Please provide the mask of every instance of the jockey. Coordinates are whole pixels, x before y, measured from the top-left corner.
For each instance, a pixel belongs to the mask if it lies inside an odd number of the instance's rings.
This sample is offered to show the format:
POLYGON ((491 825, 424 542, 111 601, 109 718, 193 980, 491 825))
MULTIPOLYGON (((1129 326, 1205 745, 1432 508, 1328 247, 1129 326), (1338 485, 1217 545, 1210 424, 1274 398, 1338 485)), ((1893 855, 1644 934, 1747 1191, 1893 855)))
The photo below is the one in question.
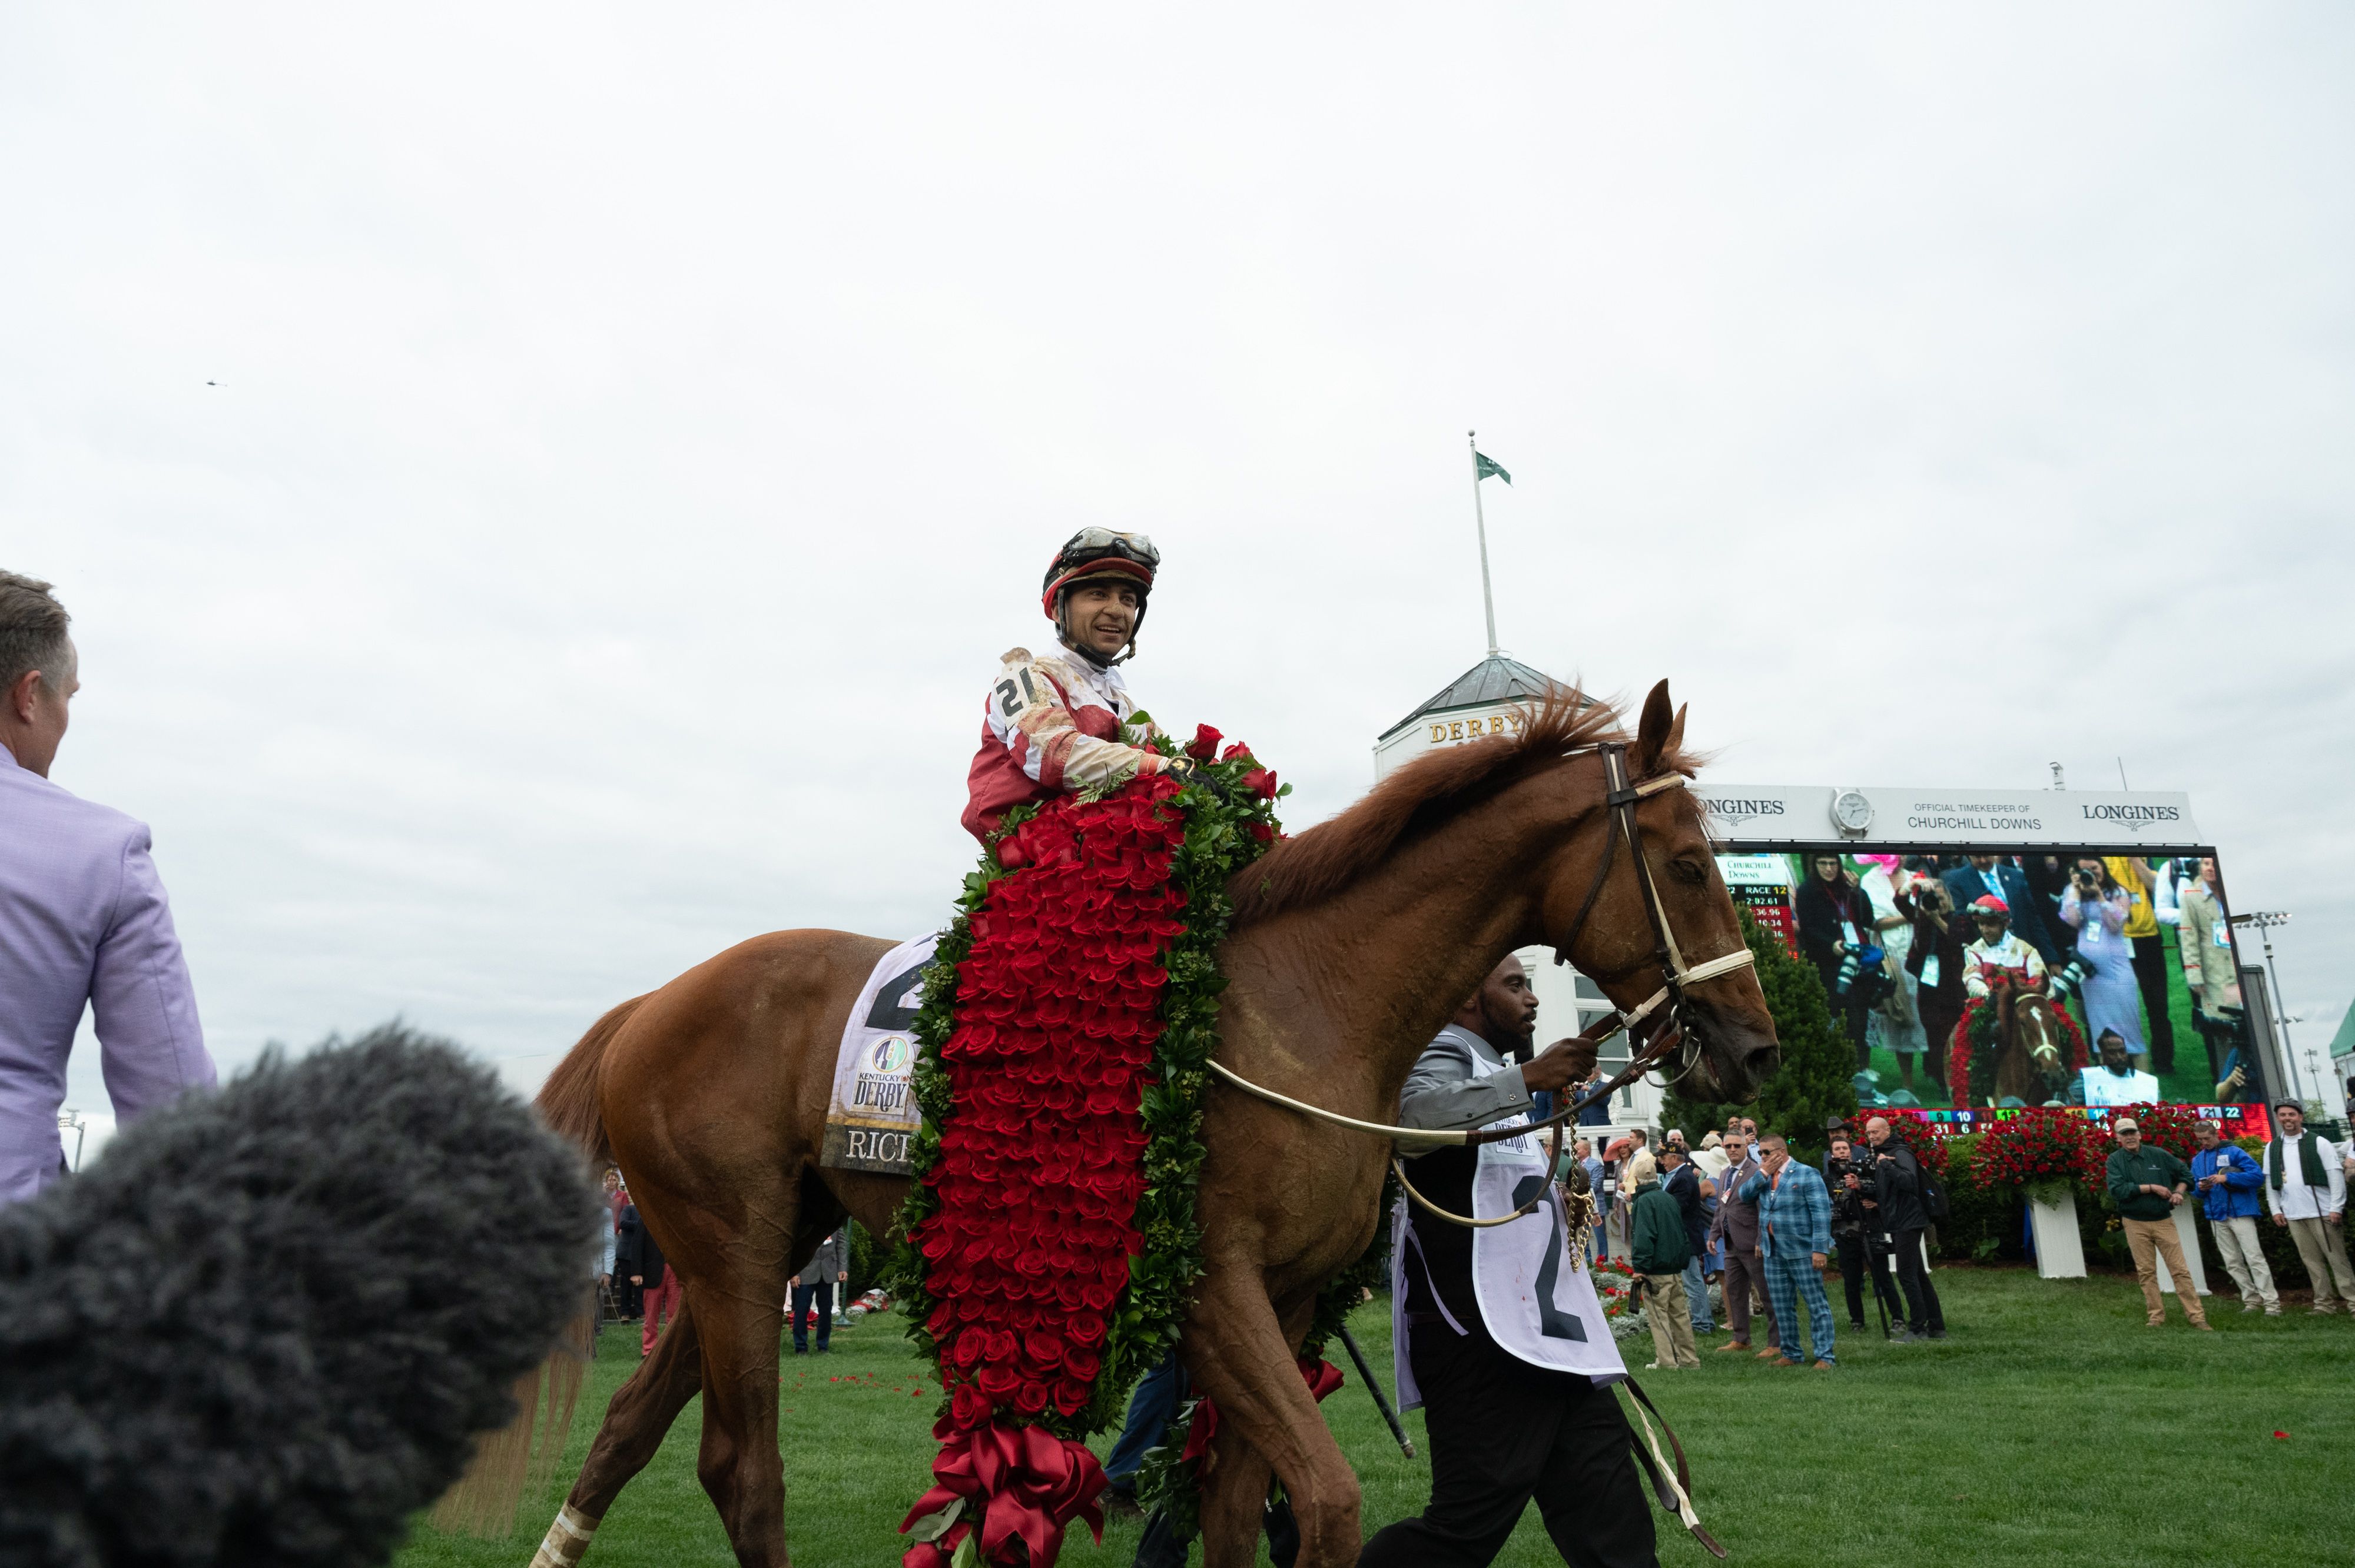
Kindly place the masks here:
POLYGON ((966 830, 986 840, 1013 806, 1070 790, 1111 791, 1138 776, 1183 769, 1182 759, 1165 758, 1144 745, 1159 733, 1131 700, 1118 665, 1132 656, 1160 557, 1147 536, 1091 526, 1074 535, 1056 554, 1043 579, 1041 604, 1058 632, 1058 646, 1042 655, 1019 647, 1007 651, 986 700, 986 725, 968 776, 969 801, 961 820, 966 830))
POLYGON ((1968 909, 1980 933, 1979 939, 1969 944, 1964 951, 1967 965, 1964 975, 1968 996, 1984 999, 1990 992, 1987 971, 2002 968, 2016 971, 2019 980, 2027 983, 2041 982, 2047 975, 2046 964, 2034 947, 2009 931, 2010 916, 2008 905, 1999 897, 1988 894, 1975 900, 1968 909))

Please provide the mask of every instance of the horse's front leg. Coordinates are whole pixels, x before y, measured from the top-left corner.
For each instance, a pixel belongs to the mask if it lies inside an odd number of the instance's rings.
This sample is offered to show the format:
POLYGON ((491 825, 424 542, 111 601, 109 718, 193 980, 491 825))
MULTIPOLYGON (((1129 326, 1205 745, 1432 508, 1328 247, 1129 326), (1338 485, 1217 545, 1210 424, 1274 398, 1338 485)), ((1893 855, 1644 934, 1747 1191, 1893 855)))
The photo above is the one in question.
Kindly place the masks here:
POLYGON ((1207 1273, 1186 1325, 1181 1351, 1197 1387, 1217 1402, 1221 1427, 1203 1505, 1204 1568, 1248 1568, 1254 1559, 1271 1467, 1284 1484, 1302 1537, 1297 1568, 1349 1568, 1361 1548, 1359 1484, 1297 1369, 1294 1343, 1271 1305, 1256 1259, 1229 1255, 1206 1258, 1207 1273))

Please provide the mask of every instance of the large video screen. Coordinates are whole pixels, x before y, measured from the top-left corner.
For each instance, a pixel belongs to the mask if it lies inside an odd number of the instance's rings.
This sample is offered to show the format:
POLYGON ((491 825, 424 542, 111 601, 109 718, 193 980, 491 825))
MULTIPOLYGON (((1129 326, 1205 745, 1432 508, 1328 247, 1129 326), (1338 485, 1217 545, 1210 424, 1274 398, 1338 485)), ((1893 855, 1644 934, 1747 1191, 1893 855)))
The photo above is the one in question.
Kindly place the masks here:
POLYGON ((1789 852, 1721 854, 1718 863, 1733 897, 1821 976, 1836 1022, 1857 1056, 1860 1102, 1925 1107, 2073 1105, 2094 1109, 2152 1100, 2198 1106, 2264 1105, 2269 1093, 2244 1015, 2222 870, 2215 858, 2064 852, 1875 853, 1828 844, 1789 852))

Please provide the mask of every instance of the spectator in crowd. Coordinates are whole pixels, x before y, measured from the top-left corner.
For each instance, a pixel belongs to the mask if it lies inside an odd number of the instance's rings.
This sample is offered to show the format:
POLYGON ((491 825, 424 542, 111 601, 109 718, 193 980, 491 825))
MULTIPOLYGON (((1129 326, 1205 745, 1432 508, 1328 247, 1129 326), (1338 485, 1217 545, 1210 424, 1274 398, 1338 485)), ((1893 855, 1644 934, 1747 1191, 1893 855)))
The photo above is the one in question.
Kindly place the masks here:
POLYGON ((607 1199, 616 1242, 616 1273, 613 1288, 617 1316, 623 1321, 638 1321, 643 1316, 643 1287, 629 1281, 626 1258, 621 1252, 622 1215, 632 1204, 623 1176, 616 1167, 608 1171, 607 1199))
MULTIPOLYGON (((1605 1095, 1594 1098, 1579 1111, 1576 1124, 1585 1127, 1608 1126, 1611 1117, 1609 1097, 1605 1095)), ((1572 1089, 1573 1097, 1582 1097, 1593 1092, 1605 1081, 1606 1075, 1600 1065, 1572 1089)))
POLYGON ((1725 1135, 1723 1144, 1730 1163, 1719 1185, 1719 1208, 1710 1238, 1721 1251, 1724 1305, 1731 1339, 1716 1349, 1721 1353, 1752 1349, 1751 1323, 1754 1312, 1763 1312, 1765 1321, 1765 1348, 1755 1352, 1761 1360, 1780 1354, 1775 1313, 1771 1294, 1766 1292, 1764 1269, 1759 1256, 1758 1212, 1755 1199, 1742 1196, 1744 1186, 1763 1170, 1737 1120, 1733 1128, 1725 1135))
POLYGON ((1928 1275, 1925 1234, 1930 1221, 1922 1198, 1923 1177, 1917 1159, 1902 1141, 1895 1138, 1889 1120, 1874 1116, 1866 1124, 1867 1147, 1875 1162, 1877 1192, 1867 1199, 1870 1228, 1874 1217, 1888 1236, 1896 1276, 1906 1300, 1908 1338, 1940 1340, 1946 1338, 1942 1305, 1928 1275))
POLYGON ((2147 858, 2126 856, 2104 858, 2104 863, 2114 882, 2126 894, 2131 905, 2122 933, 2131 948, 2131 961, 2145 1017, 2151 1070, 2162 1075, 2173 1071, 2175 1041, 2169 1012, 2167 958, 2156 901, 2159 882, 2158 874, 2147 858))
POLYGON ((1992 896, 2000 902, 2008 912, 2012 934, 2036 950, 2041 961, 2039 971, 2060 965, 2060 950, 2052 940, 2039 906, 2039 900, 2020 869, 1994 854, 1972 854, 1965 866, 1945 872, 1943 879, 1955 909, 1969 910, 1983 896, 1992 896))
POLYGON ((66 1168, 58 1121, 74 1037, 86 1006, 92 1014, 106 1087, 118 1125, 128 1125, 193 1087, 212 1086, 217 1074, 203 1040, 195 997, 145 825, 109 808, 81 800, 48 779, 80 683, 69 615, 44 582, 0 570, 0 1204, 30 1198, 59 1179, 66 1168))
POLYGON ((1722 1150, 1722 1137, 1712 1129, 1704 1136, 1700 1148, 1695 1151, 1692 1158, 1695 1165, 1703 1175, 1713 1181, 1722 1173, 1726 1167, 1727 1160, 1722 1150))
POLYGON ((835 1289, 837 1284, 847 1280, 847 1241, 844 1231, 838 1228, 822 1241, 807 1265, 797 1275, 791 1292, 792 1327, 795 1355, 809 1353, 810 1319, 814 1309, 815 1317, 815 1347, 818 1354, 829 1353, 835 1289))
POLYGON ((2294 1099, 2282 1099, 2274 1107, 2276 1135, 2267 1147, 2264 1160, 2266 1199, 2276 1225, 2288 1228, 2313 1286, 2315 1314, 2328 1315, 2345 1308, 2355 1312, 2355 1268, 2351 1268, 2343 1229, 2346 1181, 2342 1152, 2304 1123, 2304 1107, 2294 1099))
MULTIPOLYGON (((2218 1018, 2225 1008, 2241 1008, 2242 999, 2222 886, 2213 856, 2200 859, 2198 878, 2178 886, 2179 949, 2186 980, 2202 1014, 2218 1018)), ((2223 1076, 2222 1064, 2211 1055, 2211 1071, 2219 1080, 2223 1076)))
POLYGON ((1709 1185, 1687 1158, 1681 1133, 1671 1133, 1658 1157, 1659 1181, 1664 1192, 1676 1202, 1688 1234, 1688 1259, 1682 1274, 1691 1332, 1698 1337, 1715 1332, 1703 1268, 1708 1217, 1702 1191, 1709 1185))
MULTIPOLYGON (((1358 1561, 1362 1568, 1487 1564, 1501 1550, 1534 1496, 1563 1560, 1589 1568, 1632 1568, 1655 1562, 1656 1537, 1630 1448, 1634 1436, 1615 1397, 1586 1377, 1532 1365, 1497 1345, 1484 1312, 1513 1310, 1513 1303, 1475 1284, 1472 1233, 1409 1207, 1406 1237, 1394 1257, 1408 1361, 1424 1405, 1433 1489, 1423 1514, 1390 1524, 1367 1542, 1358 1561)), ((1420 1056, 1407 1076, 1398 1115, 1401 1126, 1433 1128, 1480 1128, 1523 1115, 1533 1089, 1561 1089, 1591 1070, 1594 1047, 1573 1038, 1558 1042, 1524 1065, 1508 1065, 1503 1053, 1532 1036, 1537 1008, 1518 959, 1507 958, 1420 1056)), ((1476 1150, 1460 1146, 1410 1153, 1416 1187, 1439 1208, 1470 1213, 1476 1150)))
POLYGON ((675 1320, 684 1298, 676 1272, 668 1268, 659 1245, 644 1223, 634 1202, 623 1208, 617 1244, 617 1266, 641 1293, 642 1328, 642 1357, 653 1352, 665 1320, 675 1320))
POLYGON ((1964 981, 1972 966, 1965 954, 1970 923, 1956 915, 1953 896, 1945 882, 1925 874, 1906 889, 1902 906, 1908 909, 1913 925, 1905 968, 1915 982, 1915 993, 1929 1052, 1928 1071, 1932 1080, 1946 1087, 1946 1065, 1954 1031, 1968 1001, 1964 981))
POLYGON ((2098 1061, 2081 1070, 2071 1098, 2073 1103, 2092 1107, 2114 1107, 2157 1102, 2159 1097, 2159 1082, 2153 1074, 2135 1068, 2129 1056, 2126 1042, 2115 1028, 2104 1029, 2096 1040, 2098 1061))
POLYGON ((1834 1017, 1839 1019, 1856 1054, 1858 1070, 1869 1067, 1868 1014, 1872 1002, 1871 985, 1858 967, 1870 943, 1870 904, 1849 878, 1837 853, 1826 853, 1811 858, 1809 874, 1794 895, 1793 906, 1802 952, 1817 969, 1834 1017), (1844 968, 1850 968, 1849 985, 1843 991, 1839 980, 1844 968))
POLYGON ((1605 1185, 1606 1169, 1604 1161, 1594 1152, 1592 1139, 1581 1137, 1574 1140, 1573 1154, 1588 1177, 1588 1191, 1594 1206, 1594 1218, 1590 1240, 1594 1259, 1600 1263, 1607 1254, 1605 1224, 1610 1196, 1605 1185))
POLYGON ((2281 1308, 2270 1269, 2262 1253, 2257 1224, 2264 1178, 2258 1161, 2243 1150, 2223 1141, 2217 1123, 2203 1119, 2193 1124, 2196 1150, 2190 1165, 2222 1262, 2243 1294, 2244 1313, 2261 1309, 2268 1316, 2280 1316, 2281 1308))
POLYGON ((615 1287, 613 1277, 616 1259, 619 1214, 625 1199, 622 1193, 622 1181, 618 1168, 607 1165, 601 1179, 608 1212, 601 1252, 602 1263, 599 1271, 600 1310, 597 1315, 597 1332, 601 1335, 605 1307, 612 1307, 617 1319, 623 1317, 619 1306, 620 1292, 615 1287))
POLYGON ((1878 1190, 1871 1184, 1876 1168, 1870 1159, 1858 1159, 1851 1139, 1844 1134, 1834 1138, 1827 1160, 1832 1205, 1831 1228, 1838 1259, 1850 1328, 1864 1330, 1863 1287, 1869 1275, 1874 1294, 1888 1315, 1902 1327, 1906 1308, 1884 1265, 1890 1254, 1877 1210, 1868 1213, 1865 1198, 1878 1190))
POLYGON ((2148 1065, 2131 946, 2123 933, 2133 907, 2126 890, 2115 881, 2102 857, 2083 856, 2071 869, 2071 884, 2061 898, 2060 919, 2075 932, 2075 955, 2090 972, 2081 990, 2089 1025, 2096 1033, 2114 1030, 2126 1041, 2127 1054, 2139 1068, 2148 1065))
POLYGON ((2192 1171, 2167 1150, 2143 1144, 2137 1121, 2122 1116, 2111 1128, 2117 1146, 2108 1158, 2105 1173, 2108 1191, 2118 1211, 2136 1266, 2150 1327, 2164 1326, 2164 1299, 2158 1284, 2155 1257, 2164 1257, 2185 1316, 2195 1329, 2209 1330, 2172 1218, 2173 1208, 2183 1202, 2193 1181, 2192 1171))
POLYGON ((2018 978, 2030 982, 2042 981, 2048 972, 2040 950, 2010 931, 2011 912, 2001 900, 1984 895, 1972 905, 1969 911, 1979 936, 1965 948, 1965 990, 1969 998, 1989 995, 1987 971, 1999 969, 2013 970, 2018 978))
POLYGON ((1870 905, 1874 940, 1885 952, 1884 967, 1891 978, 1889 993, 1873 1010, 1870 1027, 1880 1046, 1896 1055, 1903 1088, 1913 1090, 1916 1063, 1930 1047, 1918 1003, 1918 981, 1907 967, 1913 938, 1908 893, 1917 877, 1897 855, 1863 855, 1858 859, 1869 867, 1858 885, 1870 905))
POLYGON ((1764 1267, 1779 1337, 1778 1367, 1808 1364, 1827 1372, 1834 1366, 1834 1325, 1821 1276, 1831 1247, 1829 1195, 1817 1171, 1790 1159, 1783 1135, 1769 1132, 1761 1137, 1761 1171, 1746 1180, 1741 1194, 1759 1211, 1758 1255, 1764 1267), (1806 1311, 1806 1329, 1798 1327, 1800 1307, 1806 1311))
POLYGON ((1644 1151, 1630 1158, 1625 1175, 1631 1187, 1630 1266, 1643 1280, 1645 1308, 1657 1353, 1648 1370, 1690 1369, 1699 1366, 1683 1275, 1690 1253, 1680 1208, 1658 1181, 1653 1156, 1644 1151))

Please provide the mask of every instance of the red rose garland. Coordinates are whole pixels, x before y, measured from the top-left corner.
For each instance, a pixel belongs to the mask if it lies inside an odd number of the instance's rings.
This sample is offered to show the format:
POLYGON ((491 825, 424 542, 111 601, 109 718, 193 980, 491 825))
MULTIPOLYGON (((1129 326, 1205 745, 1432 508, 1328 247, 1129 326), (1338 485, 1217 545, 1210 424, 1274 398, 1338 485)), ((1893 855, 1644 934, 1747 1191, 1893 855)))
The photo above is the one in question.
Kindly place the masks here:
POLYGON ((1072 1518, 1083 1518, 1101 1540, 1103 1470, 1081 1438, 1115 1415, 1125 1383, 1166 1351, 1200 1260, 1192 1183, 1206 1056, 1215 1039, 1216 942, 1225 929, 1224 878, 1276 836, 1270 806, 1281 789, 1241 745, 1212 760, 1219 736, 1206 726, 1188 747, 1206 785, 1162 774, 1137 779, 1100 800, 1064 796, 1009 816, 935 959, 954 978, 929 980, 918 1022, 917 1098, 926 1113, 896 1268, 919 1341, 933 1353, 945 1394, 932 1487, 908 1515, 905 1568, 948 1568, 969 1541, 997 1568, 1048 1568, 1072 1518))

